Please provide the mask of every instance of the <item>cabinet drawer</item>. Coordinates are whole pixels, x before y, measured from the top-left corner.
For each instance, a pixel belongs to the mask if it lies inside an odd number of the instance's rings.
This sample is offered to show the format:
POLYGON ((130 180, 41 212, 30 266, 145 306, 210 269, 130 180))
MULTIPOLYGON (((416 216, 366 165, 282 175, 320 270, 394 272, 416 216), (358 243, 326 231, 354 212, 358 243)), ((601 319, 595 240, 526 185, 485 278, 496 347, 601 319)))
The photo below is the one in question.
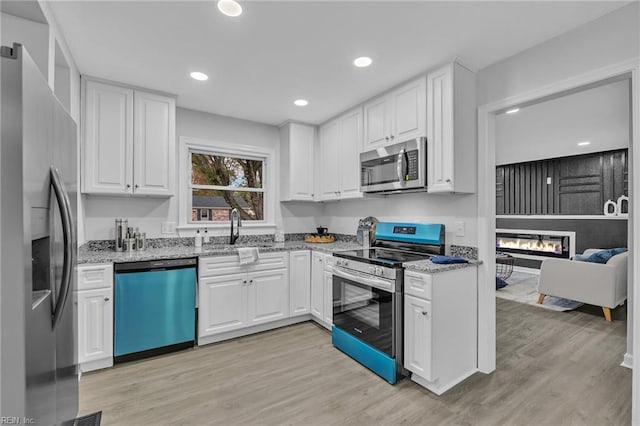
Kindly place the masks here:
POLYGON ((430 300, 432 299, 432 276, 429 274, 425 274, 409 271, 405 271, 404 289, 404 293, 410 295, 418 297, 423 299, 430 300))
POLYGON ((86 265, 78 266, 77 269, 78 277, 77 290, 85 290, 101 288, 111 288, 113 285, 113 264, 101 264, 99 265, 86 265))
POLYGON ((258 261, 247 265, 240 264, 238 255, 217 256, 209 257, 201 257, 199 260, 199 277, 205 277, 225 275, 238 273, 269 270, 284 268, 288 268, 289 264, 289 252, 275 252, 273 253, 261 253, 258 261))

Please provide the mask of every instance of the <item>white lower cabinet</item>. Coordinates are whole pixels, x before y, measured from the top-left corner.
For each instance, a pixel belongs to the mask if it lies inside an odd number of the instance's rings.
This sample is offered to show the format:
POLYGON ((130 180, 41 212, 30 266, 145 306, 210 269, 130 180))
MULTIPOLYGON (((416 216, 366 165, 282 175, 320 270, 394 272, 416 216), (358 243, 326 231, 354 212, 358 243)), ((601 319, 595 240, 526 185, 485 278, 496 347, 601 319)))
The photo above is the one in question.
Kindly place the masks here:
POLYGON ((199 309, 198 336, 205 336, 234 330, 246 326, 247 317, 246 288, 246 274, 225 275, 216 277, 200 277, 199 282, 199 309))
POLYGON ((78 289, 74 293, 74 302, 77 306, 78 342, 78 363, 82 372, 113 366, 113 269, 112 264, 103 264, 101 265, 82 265, 77 267, 78 289))
POLYGON ((436 394, 441 394, 477 371, 477 269, 474 265, 465 268, 432 274, 421 273, 409 270, 405 271, 404 302, 404 367, 411 372, 411 379, 436 394))
POLYGON ((200 339, 289 318, 290 314, 289 252, 284 252, 260 254, 260 261, 247 265, 240 265, 238 255, 203 258, 199 259, 198 308, 198 334, 199 344, 210 342, 200 339))
POLYGON ((326 328, 330 329, 332 325, 333 304, 332 295, 332 269, 333 259, 332 255, 313 251, 311 265, 311 313, 316 321, 326 328))
POLYGON ((286 318, 289 316, 289 287, 288 270, 284 269, 253 273, 248 273, 248 325, 254 325, 286 318))
POLYGON ((290 251, 289 287, 289 295, 290 302, 289 311, 291 316, 310 314, 311 284, 311 252, 308 250, 290 251))

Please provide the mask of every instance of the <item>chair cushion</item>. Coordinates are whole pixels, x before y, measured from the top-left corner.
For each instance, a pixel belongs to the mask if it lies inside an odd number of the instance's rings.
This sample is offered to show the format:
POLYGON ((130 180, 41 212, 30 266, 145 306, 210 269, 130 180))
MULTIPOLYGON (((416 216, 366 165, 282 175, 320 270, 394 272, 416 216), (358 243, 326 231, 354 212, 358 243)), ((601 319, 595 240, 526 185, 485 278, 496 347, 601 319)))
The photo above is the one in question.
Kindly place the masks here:
POLYGON ((598 251, 587 256, 583 255, 576 255, 573 260, 604 264, 607 263, 610 258, 616 255, 627 251, 627 248, 614 248, 610 249, 606 249, 598 251))

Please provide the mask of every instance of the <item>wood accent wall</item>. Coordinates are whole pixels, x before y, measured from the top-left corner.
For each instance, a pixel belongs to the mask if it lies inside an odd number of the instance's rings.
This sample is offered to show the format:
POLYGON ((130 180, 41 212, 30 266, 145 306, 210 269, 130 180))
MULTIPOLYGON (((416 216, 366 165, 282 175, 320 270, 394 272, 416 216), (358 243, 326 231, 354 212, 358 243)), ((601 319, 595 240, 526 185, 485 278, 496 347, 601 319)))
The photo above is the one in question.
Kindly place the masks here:
POLYGON ((496 166, 496 215, 602 215, 604 202, 610 199, 615 202, 621 195, 628 195, 628 149, 619 150, 513 164, 496 166))

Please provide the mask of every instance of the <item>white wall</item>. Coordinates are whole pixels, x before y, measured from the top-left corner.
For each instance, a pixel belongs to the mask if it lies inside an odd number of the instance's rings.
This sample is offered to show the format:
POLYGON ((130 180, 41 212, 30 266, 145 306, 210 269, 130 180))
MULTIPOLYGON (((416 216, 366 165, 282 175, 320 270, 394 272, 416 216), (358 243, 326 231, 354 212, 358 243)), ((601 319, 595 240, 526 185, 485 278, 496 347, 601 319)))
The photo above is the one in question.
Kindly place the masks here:
MULTIPOLYGON (((631 60, 637 60, 640 53, 640 8, 638 2, 634 2, 601 18, 531 48, 481 70, 477 73, 477 99, 480 106, 516 97, 527 99, 535 90, 544 89, 548 87, 588 73, 631 60)), ((634 278, 629 276, 629 292, 627 342, 627 354, 632 352, 633 342, 639 340, 640 328, 633 319, 637 307, 634 298, 634 278)), ((637 357, 634 361, 634 391, 640 390, 638 367, 640 364, 637 357)), ((637 404, 638 398, 637 393, 634 398, 633 423, 640 424, 640 409, 637 404)), ((486 329, 479 331, 479 341, 488 340, 486 329)), ((481 316, 481 320, 490 327, 490 318, 481 316)), ((629 240, 630 251, 634 250, 634 240, 629 240)), ((631 157, 635 156, 633 143, 630 147, 631 157)), ((484 358, 488 355, 482 352, 482 347, 478 358, 484 358)), ((630 233, 635 225, 629 220, 630 233)), ((480 252, 481 259, 487 253, 480 252)), ((490 279, 485 285, 493 285, 490 279)), ((632 192, 639 191, 633 187, 632 192)), ((481 305, 480 312, 484 311, 481 305)))
POLYGON ((523 93, 582 74, 586 72, 620 62, 638 56, 639 46, 638 30, 639 26, 638 11, 638 2, 634 2, 607 15, 515 55, 481 70, 477 73, 477 95, 478 105, 482 105, 523 93))
POLYGON ((629 104, 630 80, 624 80, 520 108, 518 112, 510 114, 503 113, 496 116, 495 127, 496 165, 514 163, 626 148, 629 146, 629 104), (583 146, 576 145, 581 141, 589 141, 591 145, 583 146))
POLYGON ((398 221, 428 223, 443 223, 445 227, 445 239, 447 246, 451 244, 477 246, 477 198, 475 194, 461 195, 414 193, 412 194, 396 194, 381 198, 357 200, 348 200, 325 204, 323 216, 319 220, 319 225, 328 227, 329 232, 355 234, 358 226, 358 219, 372 215, 381 221, 398 221), (465 237, 455 237, 455 225, 456 221, 463 221, 465 226, 465 237))
MULTIPOLYGON (((85 196, 85 232, 86 240, 110 239, 114 237, 114 217, 124 217, 129 219, 129 226, 138 227, 147 234, 147 238, 153 238, 177 236, 161 234, 161 223, 167 221, 178 222, 178 196, 167 199, 85 196)), ((176 119, 177 147, 181 136, 207 140, 248 145, 274 150, 276 155, 274 167, 279 171, 278 153, 280 133, 277 127, 269 125, 191 110, 181 108, 177 108, 176 119)), ((315 228, 315 218, 322 210, 322 206, 299 203, 288 203, 282 206, 276 202, 275 223, 287 232, 308 232, 315 228)), ((176 172, 176 191, 180 191, 180 183, 176 172)), ((226 231, 212 232, 213 235, 226 235, 226 231)), ((275 182, 273 189, 277 193, 280 182, 275 182)), ((247 234, 254 233, 246 227, 241 232, 247 234)), ((174 160, 178 161, 177 149, 174 160)))

